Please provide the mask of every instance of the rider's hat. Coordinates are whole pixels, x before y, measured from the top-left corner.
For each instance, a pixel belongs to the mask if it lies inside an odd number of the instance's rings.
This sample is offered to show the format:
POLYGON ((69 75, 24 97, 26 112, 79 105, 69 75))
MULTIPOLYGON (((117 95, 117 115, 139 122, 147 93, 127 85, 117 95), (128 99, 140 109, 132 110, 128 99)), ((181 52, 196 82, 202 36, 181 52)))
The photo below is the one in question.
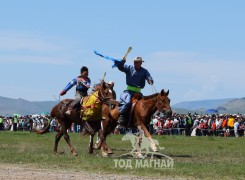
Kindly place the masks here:
POLYGON ((143 58, 138 56, 134 58, 134 62, 145 62, 141 59, 143 58))

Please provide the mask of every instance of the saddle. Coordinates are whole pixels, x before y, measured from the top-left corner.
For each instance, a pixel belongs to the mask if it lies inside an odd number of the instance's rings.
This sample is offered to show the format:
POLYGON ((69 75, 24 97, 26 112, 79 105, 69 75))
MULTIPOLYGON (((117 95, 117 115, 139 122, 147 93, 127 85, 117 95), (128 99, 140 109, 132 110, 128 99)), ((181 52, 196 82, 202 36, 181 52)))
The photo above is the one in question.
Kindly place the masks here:
MULTIPOLYGON (((132 104, 130 113, 131 112, 133 112, 135 105, 136 104, 138 100, 142 99, 141 94, 139 93, 135 93, 131 100, 131 104, 132 104)), ((114 109, 118 103, 118 101, 114 100, 110 100, 109 99, 108 104, 110 108, 110 109, 114 109)))

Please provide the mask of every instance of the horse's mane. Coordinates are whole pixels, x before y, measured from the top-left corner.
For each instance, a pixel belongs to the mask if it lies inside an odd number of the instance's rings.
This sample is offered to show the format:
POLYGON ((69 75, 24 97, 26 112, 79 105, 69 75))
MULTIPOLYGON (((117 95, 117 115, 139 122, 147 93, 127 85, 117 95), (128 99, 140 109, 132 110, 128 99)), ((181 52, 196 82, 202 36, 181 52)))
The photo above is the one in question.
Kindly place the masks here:
POLYGON ((157 96, 158 95, 160 94, 158 93, 156 93, 151 95, 145 96, 143 96, 143 99, 146 100, 151 99, 157 96))

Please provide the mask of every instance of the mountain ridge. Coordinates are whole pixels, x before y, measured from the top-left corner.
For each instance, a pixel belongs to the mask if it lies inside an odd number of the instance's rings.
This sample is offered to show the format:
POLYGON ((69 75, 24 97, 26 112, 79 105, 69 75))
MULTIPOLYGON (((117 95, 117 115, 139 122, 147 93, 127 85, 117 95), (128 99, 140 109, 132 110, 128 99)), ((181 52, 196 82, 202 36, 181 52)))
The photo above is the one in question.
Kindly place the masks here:
POLYGON ((204 113, 209 109, 214 109, 218 110, 219 113, 245 113, 245 97, 241 97, 243 98, 237 98, 217 99, 206 100, 192 101, 186 101, 178 103, 175 104, 171 106, 176 112, 182 112, 186 113, 189 111, 193 112, 204 113))
POLYGON ((50 112, 53 107, 59 102, 55 101, 30 101, 20 98, 17 99, 9 98, 4 97, 0 96, 0 115, 9 116, 16 113, 22 115, 35 114, 39 114, 43 112, 50 112))
POLYGON ((223 104, 230 101, 237 99, 238 98, 228 98, 224 99, 215 99, 203 100, 189 101, 185 101, 177 103, 173 105, 172 106, 172 107, 179 108, 184 108, 182 107, 192 110, 203 108, 206 109, 215 108, 219 105, 223 104))
MULTIPOLYGON (((209 109, 214 109, 218 110, 219 113, 240 113, 245 114, 245 97, 241 97, 243 98, 238 98, 216 99, 207 100, 191 101, 185 101, 171 105, 173 112, 176 112, 181 114, 185 114, 189 112, 193 112, 192 113, 196 112, 202 114, 203 114, 209 109)), ((50 112, 51 110, 59 101, 30 101, 20 98, 16 99, 4 97, 0 96, 0 115, 7 116, 11 116, 16 113, 21 115, 36 114, 40 114, 43 112, 50 112)))

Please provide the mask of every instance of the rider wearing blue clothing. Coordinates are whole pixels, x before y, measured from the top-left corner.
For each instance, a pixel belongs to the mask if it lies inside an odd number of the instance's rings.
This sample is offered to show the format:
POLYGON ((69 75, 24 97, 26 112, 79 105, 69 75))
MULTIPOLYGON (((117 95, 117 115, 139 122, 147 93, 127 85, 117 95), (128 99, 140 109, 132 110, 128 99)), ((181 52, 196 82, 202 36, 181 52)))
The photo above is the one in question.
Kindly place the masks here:
POLYGON ((141 57, 136 57, 134 60, 134 66, 125 64, 126 60, 116 62, 118 69, 126 74, 126 79, 127 89, 121 94, 120 98, 119 113, 119 117, 118 122, 121 126, 125 121, 125 116, 130 108, 131 106, 131 100, 133 96, 136 93, 140 93, 142 96, 141 92, 141 88, 142 90, 145 86, 145 81, 146 79, 148 83, 152 85, 153 83, 153 79, 150 74, 145 68, 141 67, 143 61, 141 57))
POLYGON ((78 103, 80 103, 81 99, 89 94, 87 92, 90 87, 91 81, 89 77, 88 76, 88 68, 84 66, 80 69, 81 75, 76 78, 75 78, 70 82, 67 85, 64 89, 60 94, 61 96, 65 95, 67 91, 71 89, 75 84, 76 86, 76 90, 75 99, 71 104, 67 111, 66 110, 66 114, 70 114, 71 112, 78 103))

